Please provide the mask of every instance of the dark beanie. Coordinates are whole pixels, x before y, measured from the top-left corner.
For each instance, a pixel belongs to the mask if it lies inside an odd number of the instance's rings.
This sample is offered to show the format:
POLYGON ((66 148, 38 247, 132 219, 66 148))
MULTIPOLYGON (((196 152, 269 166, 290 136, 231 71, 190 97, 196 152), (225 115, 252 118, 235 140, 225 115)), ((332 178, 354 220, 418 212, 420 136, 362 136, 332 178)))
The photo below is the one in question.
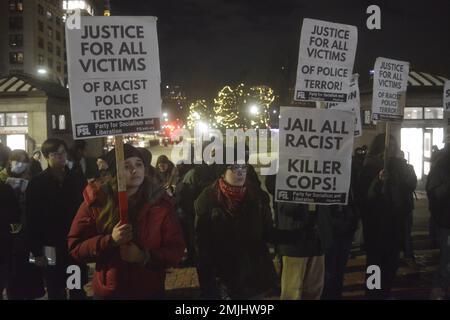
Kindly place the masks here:
MULTIPOLYGON (((141 158, 145 165, 147 165, 143 155, 138 149, 129 144, 124 144, 124 160, 125 160, 132 157, 136 157, 141 158)), ((107 153, 105 157, 106 161, 108 165, 108 171, 112 174, 110 175, 115 176, 117 172, 116 163, 115 148, 114 148, 107 153)))

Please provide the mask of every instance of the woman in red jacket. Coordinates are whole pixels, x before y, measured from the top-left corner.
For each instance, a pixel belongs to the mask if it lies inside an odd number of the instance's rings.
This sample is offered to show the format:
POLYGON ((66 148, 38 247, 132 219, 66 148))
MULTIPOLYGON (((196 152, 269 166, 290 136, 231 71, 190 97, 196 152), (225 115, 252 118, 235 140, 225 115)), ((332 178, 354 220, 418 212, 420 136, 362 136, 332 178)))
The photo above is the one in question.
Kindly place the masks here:
POLYGON ((138 150, 130 145, 124 145, 127 191, 129 202, 129 224, 120 225, 119 221, 115 156, 114 149, 106 156, 112 176, 91 182, 84 191, 84 201, 80 207, 72 225, 68 238, 69 251, 71 256, 79 262, 96 262, 96 269, 92 282, 95 299, 161 299, 164 294, 165 269, 177 265, 182 258, 185 248, 182 232, 170 202, 166 199, 165 194, 152 184, 146 174, 144 158, 138 150))

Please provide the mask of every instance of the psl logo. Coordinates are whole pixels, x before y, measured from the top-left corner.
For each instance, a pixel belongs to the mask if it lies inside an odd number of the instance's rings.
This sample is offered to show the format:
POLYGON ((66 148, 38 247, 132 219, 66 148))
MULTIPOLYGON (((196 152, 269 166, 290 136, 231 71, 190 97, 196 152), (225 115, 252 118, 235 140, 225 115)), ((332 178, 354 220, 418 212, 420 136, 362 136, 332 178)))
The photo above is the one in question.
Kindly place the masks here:
POLYGON ((76 9, 69 11, 68 10, 69 14, 67 17, 66 23, 67 29, 72 30, 80 30, 81 28, 81 12, 79 8, 76 9))
POLYGON ((78 125, 76 128, 77 137, 78 136, 90 136, 91 134, 87 125, 78 125))

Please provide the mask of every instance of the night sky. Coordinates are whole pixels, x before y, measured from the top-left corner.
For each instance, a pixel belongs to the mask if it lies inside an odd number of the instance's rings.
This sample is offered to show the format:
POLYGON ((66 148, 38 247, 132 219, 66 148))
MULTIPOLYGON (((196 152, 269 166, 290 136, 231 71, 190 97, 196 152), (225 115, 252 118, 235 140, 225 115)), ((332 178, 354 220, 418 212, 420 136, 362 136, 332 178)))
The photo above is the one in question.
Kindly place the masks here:
POLYGON ((361 82, 367 81, 368 73, 378 56, 409 61, 412 69, 450 77, 450 0, 432 0, 416 2, 400 0, 379 1, 349 0, 334 1, 330 0, 276 0, 270 1, 254 0, 111 0, 111 11, 113 15, 152 15, 158 17, 158 28, 162 81, 183 86, 191 99, 212 97, 223 85, 243 82, 247 84, 267 84, 277 90, 281 87, 294 87, 298 56, 301 25, 304 17, 354 25, 358 27, 358 43, 354 71, 360 73, 361 82), (373 3, 381 7, 381 30, 368 30, 366 26, 366 8, 373 3))

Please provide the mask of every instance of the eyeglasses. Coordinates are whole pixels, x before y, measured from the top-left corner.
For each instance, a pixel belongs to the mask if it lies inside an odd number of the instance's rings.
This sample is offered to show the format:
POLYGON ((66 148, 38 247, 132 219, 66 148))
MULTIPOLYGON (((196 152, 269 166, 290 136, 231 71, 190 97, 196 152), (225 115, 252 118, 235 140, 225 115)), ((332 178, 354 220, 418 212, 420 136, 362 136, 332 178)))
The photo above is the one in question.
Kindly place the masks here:
POLYGON ((246 164, 232 164, 234 165, 229 165, 228 164, 227 169, 229 169, 234 172, 239 171, 247 171, 248 167, 246 164))
POLYGON ((67 152, 65 151, 61 151, 63 152, 51 152, 48 154, 54 157, 62 157, 67 155, 67 152))

